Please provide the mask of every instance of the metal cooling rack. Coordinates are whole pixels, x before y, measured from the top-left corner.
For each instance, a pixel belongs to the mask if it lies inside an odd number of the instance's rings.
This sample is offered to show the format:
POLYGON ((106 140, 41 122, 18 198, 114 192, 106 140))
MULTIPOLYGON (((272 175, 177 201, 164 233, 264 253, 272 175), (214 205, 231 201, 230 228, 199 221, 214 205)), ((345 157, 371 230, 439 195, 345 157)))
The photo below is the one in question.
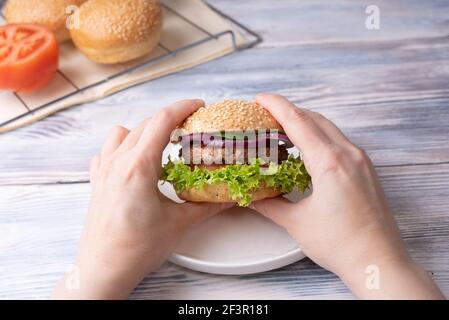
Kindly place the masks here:
MULTIPOLYGON (((57 103, 88 90, 99 86, 124 75, 149 66, 156 63, 205 43, 229 36, 234 50, 230 53, 250 48, 260 43, 262 39, 259 35, 234 19, 208 3, 204 2, 209 8, 235 26, 249 41, 242 46, 237 45, 236 36, 233 30, 227 30, 213 34, 203 28, 165 4, 161 3, 163 7, 191 25, 207 35, 204 39, 190 43, 174 50, 170 50, 161 44, 158 45, 168 53, 162 55, 126 69, 87 86, 81 87, 76 86, 72 81, 59 70, 58 73, 74 87, 74 91, 60 97, 37 107, 31 109, 21 97, 16 93, 14 93, 18 100, 23 104, 27 111, 20 115, 6 121, 0 123, 0 128, 13 123, 18 120, 40 110, 48 108, 57 103)), ((2 11, 0 9, 0 15, 4 18, 2 11)), ((1 5, 3 1, 0 1, 0 7, 1 5)))

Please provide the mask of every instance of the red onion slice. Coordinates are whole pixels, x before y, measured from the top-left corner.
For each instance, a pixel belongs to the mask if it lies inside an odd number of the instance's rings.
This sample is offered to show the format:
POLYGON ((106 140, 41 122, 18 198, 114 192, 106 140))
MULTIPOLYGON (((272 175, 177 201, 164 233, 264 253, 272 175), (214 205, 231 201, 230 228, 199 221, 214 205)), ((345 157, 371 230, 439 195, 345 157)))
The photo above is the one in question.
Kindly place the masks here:
POLYGON ((211 146, 215 146, 219 147, 224 145, 231 147, 234 145, 237 147, 245 147, 245 145, 249 148, 256 148, 258 141, 266 140, 270 140, 277 141, 287 148, 295 147, 286 134, 282 133, 274 132, 258 132, 255 139, 247 139, 250 138, 246 136, 247 140, 237 139, 229 139, 224 138, 218 133, 197 133, 181 136, 180 145, 186 145, 192 142, 195 144, 199 144, 211 146))

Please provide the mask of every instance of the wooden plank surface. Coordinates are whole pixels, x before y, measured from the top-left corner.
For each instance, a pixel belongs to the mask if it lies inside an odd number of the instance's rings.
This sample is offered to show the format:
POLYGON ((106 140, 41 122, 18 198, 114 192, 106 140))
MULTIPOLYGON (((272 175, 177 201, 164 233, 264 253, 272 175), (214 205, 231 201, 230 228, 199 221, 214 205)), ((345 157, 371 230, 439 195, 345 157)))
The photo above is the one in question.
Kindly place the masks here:
MULTIPOLYGON (((57 185, 14 186, 0 186, 0 232, 2 236, 0 244, 1 260, 9 262, 0 264, 0 298, 45 298, 50 293, 55 282, 73 261, 77 242, 82 229, 89 198, 89 184, 71 184, 57 185)), ((449 295, 449 257, 448 253, 449 233, 449 217, 447 213, 449 193, 449 165, 414 166, 416 167, 380 168, 379 175, 402 233, 413 257, 429 271, 445 293, 449 295)), ((185 269, 168 263, 158 272, 147 277, 134 293, 133 298, 143 299, 184 298, 240 298, 244 299, 261 298, 351 298, 351 294, 335 276, 315 265, 308 259, 284 268, 257 275, 241 276, 220 276, 203 274, 185 269)))
MULTIPOLYGON (((89 186, 86 182, 88 159, 98 151, 109 127, 120 124, 131 127, 164 105, 181 98, 200 97, 210 102, 231 97, 252 98, 258 91, 274 91, 285 95, 299 104, 321 112, 337 123, 349 137, 368 151, 379 171, 382 182, 408 247, 413 257, 431 272, 445 294, 449 295, 449 23, 447 16, 449 2, 444 0, 422 1, 415 0, 375 1, 381 11, 381 30, 369 31, 364 27, 366 15, 364 11, 370 1, 280 0, 249 0, 245 1, 209 0, 213 4, 263 35, 265 41, 257 48, 230 56, 184 72, 144 84, 97 102, 75 107, 20 130, 0 136, 0 298, 46 298, 57 279, 73 260, 89 197, 89 186)), ((168 263, 158 272, 147 277, 132 295, 132 299, 197 298, 353 298, 345 287, 334 275, 318 267, 308 259, 284 268, 252 276, 220 276, 198 273, 168 263)))
POLYGON ((449 10, 449 2, 445 0, 422 1, 418 0, 339 0, 335 1, 323 0, 285 0, 275 1, 269 0, 247 1, 211 0, 207 2, 224 9, 227 14, 250 26, 266 40, 260 45, 264 47, 281 46, 318 45, 325 43, 342 44, 340 43, 391 41, 397 40, 442 37, 449 35, 449 21, 447 17, 449 10), (367 16, 365 9, 371 5, 375 5, 379 8, 380 16, 380 30, 368 30, 364 27, 367 16))
POLYGON ((65 182, 86 180, 89 160, 99 149, 109 128, 117 123, 131 127, 163 106, 175 100, 187 97, 201 97, 210 102, 226 98, 245 98, 252 99, 258 91, 271 91, 281 93, 303 106, 321 112, 335 122, 352 139, 367 150, 376 165, 393 165, 413 163, 449 162, 449 147, 447 140, 449 133, 449 93, 448 80, 449 42, 441 39, 418 41, 413 40, 382 45, 326 46, 303 48, 299 47, 258 49, 245 51, 190 70, 133 88, 97 102, 73 108, 25 128, 0 137, 3 153, 0 159, 0 184, 65 182), (174 83, 177 90, 171 90, 174 83), (46 161, 41 161, 44 154, 46 161))

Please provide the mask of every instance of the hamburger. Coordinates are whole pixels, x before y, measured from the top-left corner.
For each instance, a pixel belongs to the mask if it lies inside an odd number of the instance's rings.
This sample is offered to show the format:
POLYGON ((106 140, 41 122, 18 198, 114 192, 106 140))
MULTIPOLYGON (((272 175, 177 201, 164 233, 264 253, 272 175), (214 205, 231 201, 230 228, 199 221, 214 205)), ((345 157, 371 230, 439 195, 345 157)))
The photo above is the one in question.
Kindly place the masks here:
POLYGON ((168 161, 163 167, 161 180, 171 183, 180 198, 188 201, 199 202, 234 202, 241 206, 247 206, 253 201, 275 197, 292 191, 296 188, 303 193, 311 185, 311 179, 300 156, 289 155, 289 151, 293 146, 280 124, 262 107, 254 102, 239 100, 226 100, 199 109, 191 115, 173 132, 170 142, 178 146, 176 159, 169 157, 168 161))

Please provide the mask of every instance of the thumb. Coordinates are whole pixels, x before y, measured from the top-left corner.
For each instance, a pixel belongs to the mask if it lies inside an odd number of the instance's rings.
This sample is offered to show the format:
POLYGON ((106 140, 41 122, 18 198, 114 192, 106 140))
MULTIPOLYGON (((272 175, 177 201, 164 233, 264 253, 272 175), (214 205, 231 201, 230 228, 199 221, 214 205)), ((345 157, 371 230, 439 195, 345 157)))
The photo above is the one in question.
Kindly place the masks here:
POLYGON ((282 227, 286 228, 291 225, 294 212, 298 211, 297 207, 300 203, 294 203, 285 198, 281 196, 279 197, 252 202, 249 207, 254 210, 260 213, 282 227))
POLYGON ((235 206, 235 203, 202 203, 186 202, 179 205, 181 210, 181 218, 186 226, 191 226, 201 222, 214 215, 220 212, 235 206))

